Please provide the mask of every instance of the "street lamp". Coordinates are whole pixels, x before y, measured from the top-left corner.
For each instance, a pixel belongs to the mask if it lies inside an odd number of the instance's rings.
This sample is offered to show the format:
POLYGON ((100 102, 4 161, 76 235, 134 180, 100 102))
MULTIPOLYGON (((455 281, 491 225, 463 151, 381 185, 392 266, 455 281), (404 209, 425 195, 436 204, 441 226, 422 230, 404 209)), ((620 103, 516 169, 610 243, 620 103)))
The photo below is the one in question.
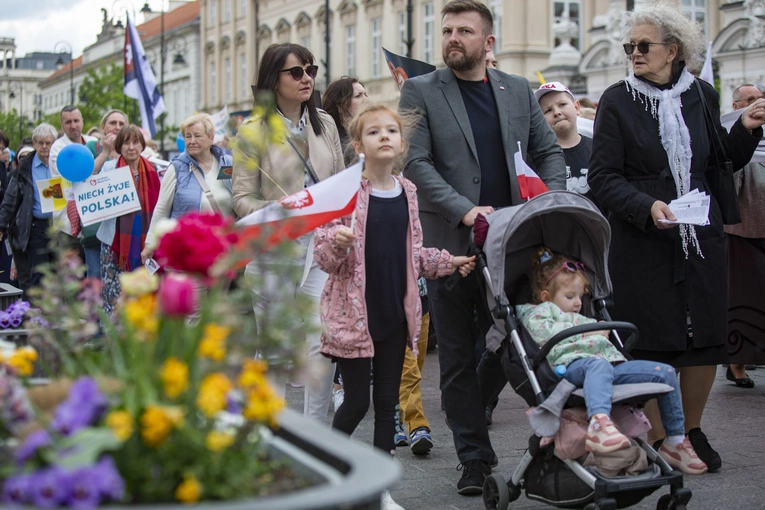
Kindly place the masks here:
MULTIPOLYGON (((65 41, 58 41, 54 47, 54 53, 68 53, 69 57, 70 73, 70 104, 73 105, 75 104, 75 94, 73 80, 73 52, 71 44, 65 41), (69 51, 58 51, 59 46, 63 46, 63 49, 69 51)), ((56 64, 59 65, 63 65, 63 60, 60 55, 56 64)))

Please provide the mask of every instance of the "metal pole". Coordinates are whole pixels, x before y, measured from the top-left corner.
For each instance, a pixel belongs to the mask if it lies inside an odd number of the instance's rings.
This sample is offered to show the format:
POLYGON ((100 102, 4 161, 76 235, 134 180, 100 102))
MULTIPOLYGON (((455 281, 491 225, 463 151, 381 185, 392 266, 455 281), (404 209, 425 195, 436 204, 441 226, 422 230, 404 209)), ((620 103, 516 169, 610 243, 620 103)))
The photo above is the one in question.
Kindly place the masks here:
MULTIPOLYGON (((160 94, 164 96, 164 79, 165 55, 164 24, 164 1, 161 7, 161 38, 160 43, 161 47, 160 64, 161 67, 160 72, 160 94)), ((165 136, 164 129, 164 114, 159 117, 160 125, 160 151, 161 157, 164 157, 164 140, 165 136)))
POLYGON ((19 93, 20 100, 19 111, 20 109, 19 118, 19 143, 20 145, 23 138, 23 82, 19 81, 19 85, 20 95, 19 93))
POLYGON ((329 25, 330 21, 330 5, 329 0, 325 0, 325 63, 324 61, 325 69, 325 88, 329 86, 330 82, 330 29, 329 25))
POLYGON ((413 0, 407 0, 407 39, 406 43, 407 47, 407 58, 412 58, 412 50, 414 42, 412 37, 413 9, 413 0))
POLYGON ((255 11, 254 15, 255 19, 255 32, 254 30, 255 38, 255 74, 257 75, 259 68, 260 47, 259 40, 259 30, 260 26, 259 9, 259 0, 255 0, 255 11))

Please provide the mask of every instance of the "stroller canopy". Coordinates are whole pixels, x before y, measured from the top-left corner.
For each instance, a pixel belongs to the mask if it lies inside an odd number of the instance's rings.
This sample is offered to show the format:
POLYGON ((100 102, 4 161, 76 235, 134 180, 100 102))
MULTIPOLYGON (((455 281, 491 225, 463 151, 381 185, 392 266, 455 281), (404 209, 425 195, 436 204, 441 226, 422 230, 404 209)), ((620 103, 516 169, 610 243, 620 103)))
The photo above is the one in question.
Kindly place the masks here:
POLYGON ((592 299, 605 298, 611 294, 611 285, 607 264, 611 233, 609 224, 594 204, 579 194, 563 191, 550 191, 536 197, 524 204, 501 209, 486 217, 489 227, 483 250, 486 257, 495 297, 499 297, 502 304, 512 304, 513 298, 521 289, 521 282, 528 282, 523 276, 529 276, 531 271, 531 256, 541 244, 558 253, 564 254, 584 263, 592 286, 592 299))

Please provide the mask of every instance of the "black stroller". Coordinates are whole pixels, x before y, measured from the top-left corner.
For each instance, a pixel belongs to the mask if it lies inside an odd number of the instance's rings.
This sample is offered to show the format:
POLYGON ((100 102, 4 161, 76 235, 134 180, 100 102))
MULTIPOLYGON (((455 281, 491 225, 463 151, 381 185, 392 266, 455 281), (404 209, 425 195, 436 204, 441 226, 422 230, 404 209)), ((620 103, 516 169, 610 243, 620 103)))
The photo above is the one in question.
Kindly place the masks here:
MULTIPOLYGON (((560 191, 545 193, 520 206, 500 210, 487 217, 489 228, 482 249, 471 247, 477 258, 477 268, 484 277, 487 299, 494 323, 487 335, 487 349, 494 351, 500 358, 503 369, 514 390, 531 406, 541 404, 560 381, 545 357, 555 345, 569 336, 597 330, 611 329, 611 342, 625 354, 637 339, 638 329, 630 323, 612 322, 606 309, 606 299, 611 295, 611 284, 607 268, 610 228, 607 221, 590 201, 577 194, 560 191), (553 337, 540 349, 516 319, 513 305, 529 302, 530 259, 540 244, 584 262, 593 290, 582 310, 583 314, 607 321, 573 327, 553 337), (620 338, 619 331, 631 335, 624 345, 620 338)), ((559 507, 609 510, 634 505, 661 487, 669 484, 670 492, 659 499, 657 509, 684 509, 691 496, 690 490, 683 487, 683 474, 675 470, 649 445, 638 438, 633 438, 646 454, 649 469, 636 476, 605 477, 594 466, 584 467, 580 460, 563 460, 556 455, 555 445, 540 446, 540 438, 532 434, 528 449, 508 481, 493 473, 484 484, 483 495, 486 508, 504 510, 525 491, 528 498, 559 507)), ((644 383, 614 386, 612 402, 640 405, 673 389, 665 384, 644 383)), ((566 404, 570 407, 584 405, 583 392, 578 388, 566 404)))

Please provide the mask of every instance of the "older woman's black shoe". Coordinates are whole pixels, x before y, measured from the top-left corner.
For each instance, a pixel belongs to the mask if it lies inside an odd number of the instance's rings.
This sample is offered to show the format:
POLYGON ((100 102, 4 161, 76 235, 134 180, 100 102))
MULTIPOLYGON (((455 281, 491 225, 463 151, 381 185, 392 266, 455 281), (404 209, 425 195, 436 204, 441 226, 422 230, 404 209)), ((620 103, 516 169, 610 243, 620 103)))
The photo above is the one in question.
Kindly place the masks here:
POLYGON ((687 436, 697 455, 708 467, 708 472, 714 472, 720 469, 722 463, 720 455, 711 447, 706 436, 701 429, 697 427, 688 431, 687 436))
POLYGON ((732 382, 734 382, 737 387, 744 388, 752 388, 756 385, 753 380, 747 376, 743 378, 736 378, 730 366, 726 370, 726 379, 732 382))

